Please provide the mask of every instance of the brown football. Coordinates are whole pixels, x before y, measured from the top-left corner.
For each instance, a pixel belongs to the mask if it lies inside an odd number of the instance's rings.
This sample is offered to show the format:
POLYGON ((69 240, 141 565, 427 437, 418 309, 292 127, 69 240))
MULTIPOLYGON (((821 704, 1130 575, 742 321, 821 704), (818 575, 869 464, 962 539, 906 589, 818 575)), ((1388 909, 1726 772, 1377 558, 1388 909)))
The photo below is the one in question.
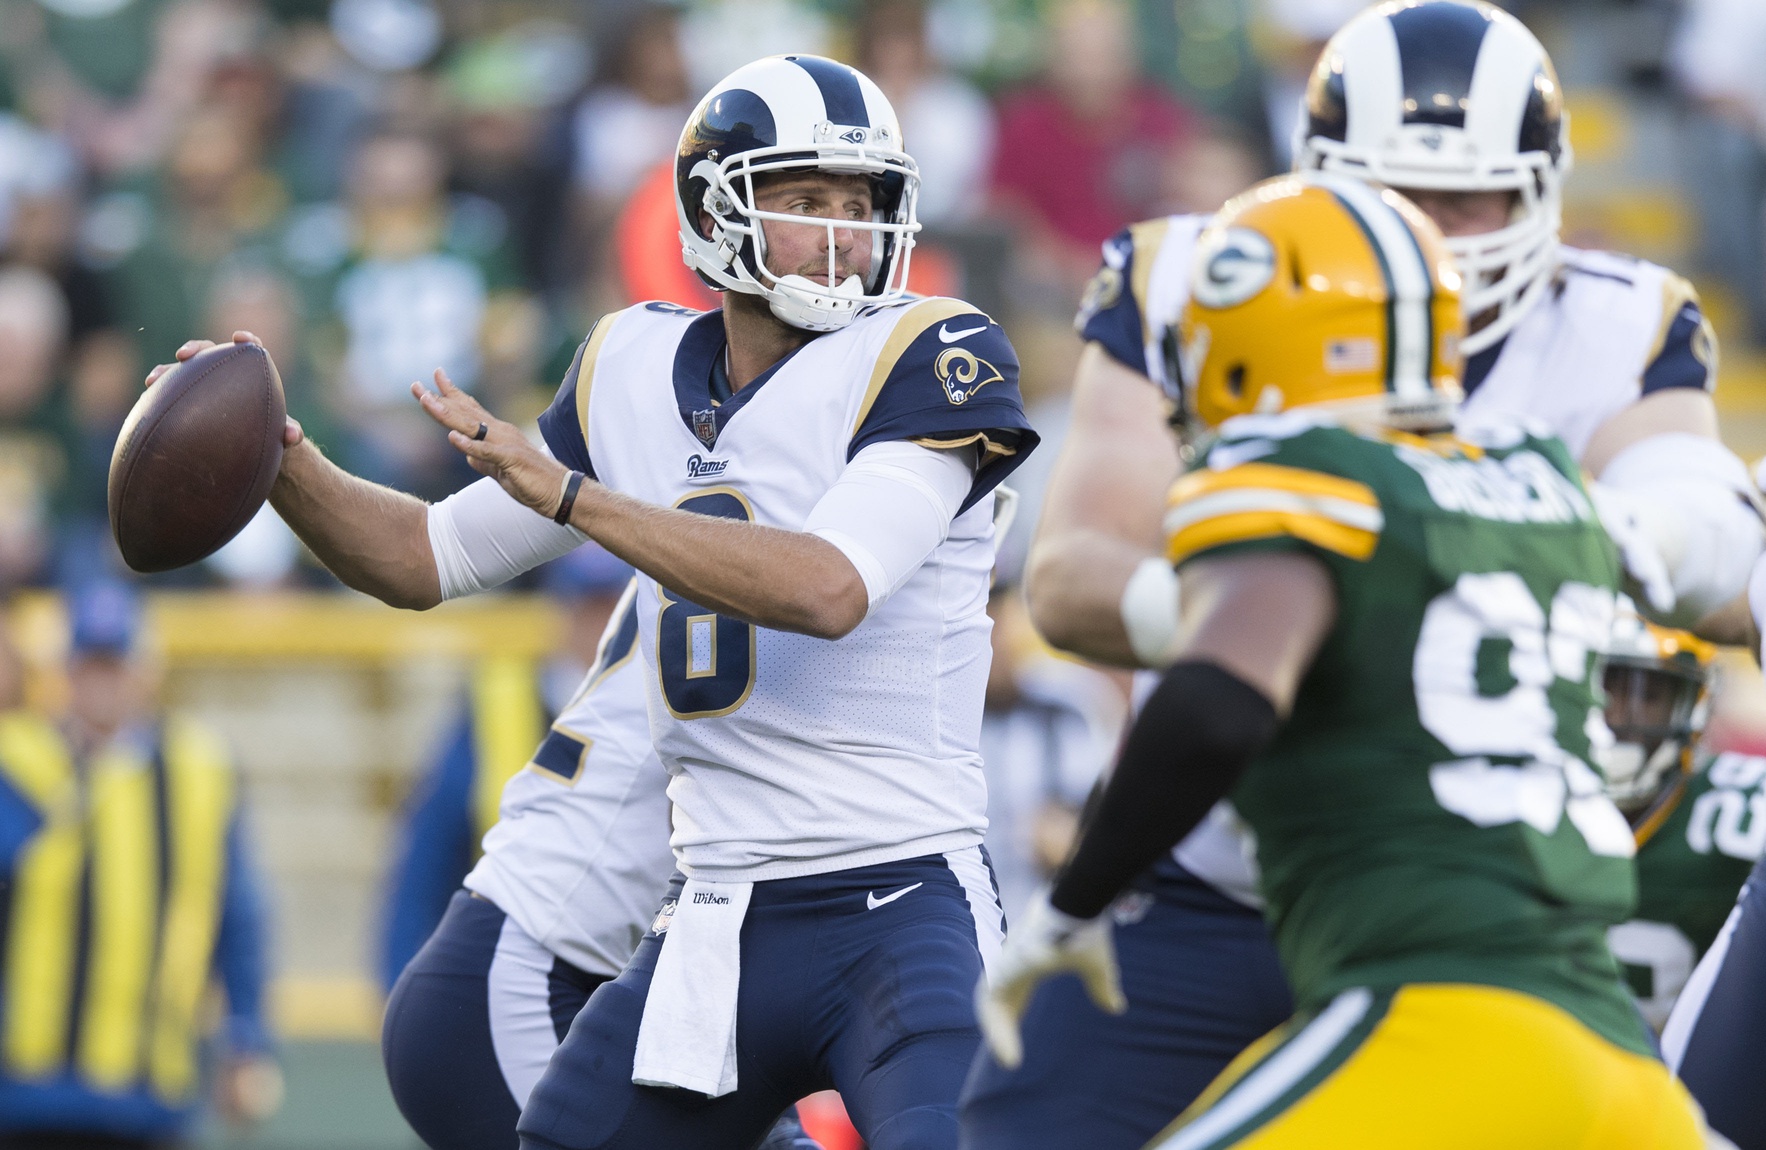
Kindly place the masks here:
POLYGON ((159 572, 198 562, 231 540, 260 509, 281 467, 286 406, 281 379, 266 350, 254 344, 227 343, 200 353, 160 378, 136 403, 119 435, 110 464, 108 494, 110 525, 125 562, 137 572, 159 572))

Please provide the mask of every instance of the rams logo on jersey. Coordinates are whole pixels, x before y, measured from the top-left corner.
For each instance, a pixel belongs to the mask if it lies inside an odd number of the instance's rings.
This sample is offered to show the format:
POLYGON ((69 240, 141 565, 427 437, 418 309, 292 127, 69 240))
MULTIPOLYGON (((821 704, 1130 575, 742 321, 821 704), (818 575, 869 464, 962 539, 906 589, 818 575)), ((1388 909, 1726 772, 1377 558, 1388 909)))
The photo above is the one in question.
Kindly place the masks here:
POLYGON ((960 347, 951 347, 939 354, 934 364, 934 371, 950 403, 959 406, 965 403, 987 384, 1003 382, 1003 376, 991 363, 960 347))
POLYGON ((1271 282, 1275 269, 1275 251, 1269 240, 1258 231, 1242 227, 1230 227, 1210 237, 1205 237, 1206 249, 1198 253, 1191 294, 1201 305, 1217 309, 1234 307, 1254 297, 1271 282))

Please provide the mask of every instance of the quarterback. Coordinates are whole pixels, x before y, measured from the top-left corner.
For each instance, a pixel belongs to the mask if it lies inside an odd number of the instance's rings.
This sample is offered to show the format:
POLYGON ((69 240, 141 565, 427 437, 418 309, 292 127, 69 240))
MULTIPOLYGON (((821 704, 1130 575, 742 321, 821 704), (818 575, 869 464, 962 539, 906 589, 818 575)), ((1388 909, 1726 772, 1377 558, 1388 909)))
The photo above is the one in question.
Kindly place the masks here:
MULTIPOLYGON (((1592 492, 1637 584, 1680 617, 1723 622, 1763 538, 1745 467, 1715 439, 1715 344, 1690 287, 1666 269, 1626 257, 1569 248, 1558 243, 1562 184, 1571 160, 1555 73, 1541 45, 1519 22, 1486 4, 1428 0, 1377 5, 1345 25, 1321 55, 1301 115, 1296 163, 1406 188, 1437 220, 1466 276, 1466 426, 1518 417, 1557 433, 1596 482, 1592 492)), ((1292 1007, 1261 917, 1254 849, 1234 808, 1224 804, 1113 909, 1128 1013, 1108 1018, 1069 980, 1047 985, 1028 1008, 1024 1063, 1013 1070, 979 1058, 965 1099, 966 1148, 1065 1146, 1082 1120, 1096 1145, 1134 1150, 1169 1120, 1240 1050, 1286 1017, 1292 1007)), ((1175 324, 1190 291, 1189 265, 1206 217, 1182 216, 1136 224, 1109 242, 1078 322, 1087 344, 1075 384, 1073 427, 1054 472, 1026 581, 1035 622, 1057 646, 1118 665, 1164 666, 1178 635, 1178 581, 1159 549, 1162 496, 1180 468, 1180 445, 1167 426, 1185 419, 1175 324)))
POLYGON ((979 1040, 967 998, 1003 928, 983 852, 985 792, 977 748, 988 657, 985 599, 993 555, 992 490, 1036 444, 1016 390, 1017 361, 999 326, 964 302, 905 295, 919 178, 887 101, 869 79, 828 59, 775 56, 740 69, 706 95, 681 134, 675 187, 684 248, 696 272, 724 293, 725 308, 706 314, 654 303, 603 317, 582 346, 542 425, 543 451, 437 374, 437 391, 412 390, 487 480, 449 499, 446 514, 341 473, 295 433, 271 502, 318 555, 348 584, 408 607, 496 583, 591 536, 640 570, 635 609, 652 735, 669 780, 677 877, 625 972, 593 994, 530 1095, 519 1126, 524 1146, 555 1147, 753 1146, 796 1097, 833 1086, 873 1148, 955 1146, 957 1088, 979 1040))
POLYGON ((1602 728, 1595 672, 1616 612, 1620 564, 1562 443, 1516 425, 1448 435, 1459 388, 1457 275, 1437 229, 1407 201, 1337 174, 1319 173, 1263 183, 1227 205, 1198 241, 1193 293, 1180 321, 1186 396, 1219 439, 1168 497, 1166 553, 1184 580, 1183 626, 1173 662, 1145 704, 1082 841, 978 995, 989 1043, 1007 1064, 1018 1057, 1016 1009, 1042 978, 1074 970, 1103 1004, 1121 1007, 1106 908, 1126 884, 1198 822, 1227 791, 1256 834, 1270 922, 1298 1007, 1292 1020, 1244 1052, 1191 1109, 1150 1145, 1166 1150, 1242 1147, 1596 1146, 1693 1150, 1706 1144, 1695 1106, 1657 1058, 1605 944, 1604 929, 1628 916, 1636 896, 1631 832, 1589 761, 1602 728))

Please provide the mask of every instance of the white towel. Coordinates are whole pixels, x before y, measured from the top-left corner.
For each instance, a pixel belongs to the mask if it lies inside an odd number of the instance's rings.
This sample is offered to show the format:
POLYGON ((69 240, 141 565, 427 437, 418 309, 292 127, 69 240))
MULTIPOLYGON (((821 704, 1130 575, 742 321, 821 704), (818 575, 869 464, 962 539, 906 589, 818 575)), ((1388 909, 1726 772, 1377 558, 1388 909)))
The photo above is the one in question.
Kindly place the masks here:
POLYGON ((716 1099, 737 1089, 736 1033, 740 966, 740 932, 752 892, 752 882, 719 883, 687 879, 664 937, 646 1001, 637 1040, 632 1081, 639 1085, 678 1087, 693 1090, 716 1099))

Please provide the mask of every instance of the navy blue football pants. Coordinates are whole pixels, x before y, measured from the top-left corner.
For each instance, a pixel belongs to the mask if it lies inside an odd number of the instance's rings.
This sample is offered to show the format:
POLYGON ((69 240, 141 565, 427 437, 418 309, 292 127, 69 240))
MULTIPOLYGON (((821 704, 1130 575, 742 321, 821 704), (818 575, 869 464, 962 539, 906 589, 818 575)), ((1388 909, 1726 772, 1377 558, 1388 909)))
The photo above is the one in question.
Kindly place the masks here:
POLYGON ((1741 1150, 1766 1150, 1766 862, 1764 858, 1754 869, 1720 935, 1688 981, 1664 1031, 1663 1044, 1666 1059, 1704 1109, 1710 1126, 1731 1140, 1741 1150))
POLYGON ((1052 979, 1039 988, 1023 1020, 1024 1062, 1017 1070, 1004 1070, 984 1048, 976 1058, 962 1101, 962 1150, 1139 1150, 1188 1106, 1240 1051, 1292 1015, 1291 996, 1261 914, 1218 893, 1168 859, 1139 880, 1114 909, 1113 937, 1129 1009, 1120 1017, 1098 1010, 1074 976, 1052 979))
MULTIPOLYGON (((438 1150, 516 1150, 519 1107, 515 1092, 530 1089, 536 1066, 544 1065, 595 988, 607 981, 544 952, 523 935, 510 939, 505 914, 490 901, 457 891, 441 923, 398 980, 388 1002, 383 1030, 383 1056, 392 1092, 403 1116, 428 1146, 438 1150), (527 955, 541 959, 522 969, 517 961, 527 955)), ((802 1131, 792 1110, 767 1137, 765 1150, 820 1150, 802 1131)))
MULTIPOLYGON (((973 849, 806 877, 755 883, 740 937, 741 967, 737 1013, 737 1090, 714 1100, 687 1090, 633 1085, 631 1081, 638 1028, 664 935, 647 934, 622 975, 599 990, 574 1024, 531 1097, 518 1125, 524 1150, 750 1150, 785 1107, 806 1094, 835 1088, 870 1150, 954 1150, 957 1144, 957 1097, 979 1042, 971 998, 983 968, 982 950, 997 951, 1002 918, 983 851, 973 849)), ((677 900, 683 879, 677 874, 667 898, 677 900)))

